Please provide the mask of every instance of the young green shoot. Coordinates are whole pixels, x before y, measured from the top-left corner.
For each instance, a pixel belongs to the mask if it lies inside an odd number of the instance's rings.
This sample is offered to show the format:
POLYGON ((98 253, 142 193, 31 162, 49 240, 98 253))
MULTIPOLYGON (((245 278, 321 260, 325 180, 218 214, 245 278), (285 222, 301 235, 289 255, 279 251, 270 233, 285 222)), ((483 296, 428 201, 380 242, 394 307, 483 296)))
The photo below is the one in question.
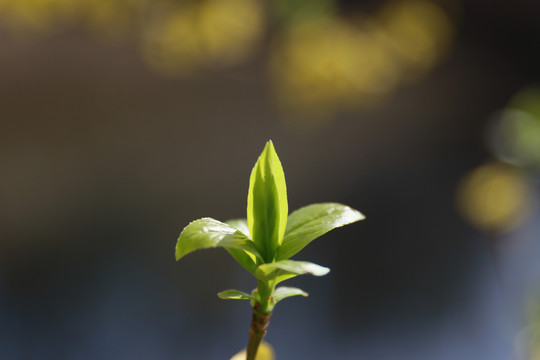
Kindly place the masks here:
POLYGON ((223 222, 210 218, 202 218, 194 221, 184 228, 177 241, 175 254, 177 260, 196 250, 207 248, 223 247, 231 254, 233 258, 257 279, 257 288, 250 293, 234 290, 224 290, 217 295, 223 299, 249 300, 253 310, 247 353, 247 360, 255 360, 258 348, 266 332, 270 317, 277 303, 286 298, 294 296, 307 296, 306 292, 298 288, 281 286, 276 286, 282 282, 299 275, 308 274, 319 276, 327 274, 330 269, 310 262, 289 260, 312 241, 331 230, 364 219, 360 212, 342 204, 334 203, 321 203, 305 206, 289 214, 285 179, 283 169, 272 142, 268 141, 253 169, 250 177, 247 207, 247 219, 236 219, 223 222))

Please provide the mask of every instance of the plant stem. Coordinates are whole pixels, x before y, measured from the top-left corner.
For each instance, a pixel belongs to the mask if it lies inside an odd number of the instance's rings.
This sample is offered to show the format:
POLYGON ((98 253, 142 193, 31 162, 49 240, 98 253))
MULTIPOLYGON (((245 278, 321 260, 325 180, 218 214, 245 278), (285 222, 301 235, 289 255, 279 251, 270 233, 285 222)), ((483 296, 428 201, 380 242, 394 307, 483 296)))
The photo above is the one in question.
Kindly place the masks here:
POLYGON ((260 313, 260 304, 258 303, 253 307, 253 312, 251 324, 249 334, 249 340, 247 348, 247 360, 255 360, 258 349, 261 342, 266 332, 269 322, 270 317, 271 313, 260 313))

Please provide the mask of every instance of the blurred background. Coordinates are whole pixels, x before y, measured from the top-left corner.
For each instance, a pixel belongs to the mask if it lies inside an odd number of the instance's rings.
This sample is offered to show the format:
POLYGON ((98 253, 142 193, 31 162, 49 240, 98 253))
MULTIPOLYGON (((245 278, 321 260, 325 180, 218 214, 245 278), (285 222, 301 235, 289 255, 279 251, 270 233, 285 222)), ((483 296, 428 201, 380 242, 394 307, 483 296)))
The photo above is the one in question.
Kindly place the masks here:
POLYGON ((0 0, 0 359, 228 359, 246 345, 251 311, 246 302, 220 301, 215 293, 231 287, 250 292, 256 282, 222 249, 197 252, 176 263, 173 252, 178 234, 190 221, 206 215, 221 220, 245 216, 249 174, 266 140, 272 139, 285 169, 291 210, 314 202, 340 201, 364 212, 367 220, 326 234, 295 257, 330 267, 333 272, 322 278, 299 277, 287 283, 308 290, 310 298, 293 298, 278 305, 266 338, 275 348, 277 359, 474 360, 540 359, 540 185, 540 1, 373 0, 0 0))

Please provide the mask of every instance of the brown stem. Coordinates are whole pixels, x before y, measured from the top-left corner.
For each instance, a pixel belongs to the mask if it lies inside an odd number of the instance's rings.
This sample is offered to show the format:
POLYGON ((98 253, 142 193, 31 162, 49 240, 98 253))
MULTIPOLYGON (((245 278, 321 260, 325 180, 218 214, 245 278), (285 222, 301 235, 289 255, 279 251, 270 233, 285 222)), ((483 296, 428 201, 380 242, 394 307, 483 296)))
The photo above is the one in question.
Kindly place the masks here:
POLYGON ((262 314, 259 312, 260 306, 259 302, 254 306, 252 318, 249 334, 249 340, 247 348, 247 360, 255 360, 258 349, 261 342, 263 338, 266 333, 266 330, 269 324, 269 319, 271 314, 262 314))

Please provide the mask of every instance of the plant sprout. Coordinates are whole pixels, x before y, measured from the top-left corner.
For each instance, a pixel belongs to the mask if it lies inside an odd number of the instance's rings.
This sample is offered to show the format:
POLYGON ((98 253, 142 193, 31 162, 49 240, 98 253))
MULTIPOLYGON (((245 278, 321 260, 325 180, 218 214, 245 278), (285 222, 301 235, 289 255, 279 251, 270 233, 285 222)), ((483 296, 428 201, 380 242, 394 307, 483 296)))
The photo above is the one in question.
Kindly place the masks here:
POLYGON ((253 312, 247 349, 247 360, 254 360, 269 323, 269 319, 276 304, 286 298, 294 296, 307 296, 306 292, 298 288, 290 287, 275 287, 283 281, 304 274, 319 276, 327 274, 329 269, 310 262, 289 260, 313 240, 333 229, 364 219, 360 212, 342 204, 334 203, 320 203, 303 207, 288 215, 288 205, 285 179, 283 169, 272 142, 268 140, 250 175, 247 209, 247 219, 237 219, 221 222, 211 218, 202 218, 194 221, 184 228, 177 241, 175 254, 177 260, 196 250, 207 248, 223 247, 248 271, 257 279, 257 288, 250 293, 234 290, 221 291, 218 296, 223 299, 241 299, 250 300, 253 312))

